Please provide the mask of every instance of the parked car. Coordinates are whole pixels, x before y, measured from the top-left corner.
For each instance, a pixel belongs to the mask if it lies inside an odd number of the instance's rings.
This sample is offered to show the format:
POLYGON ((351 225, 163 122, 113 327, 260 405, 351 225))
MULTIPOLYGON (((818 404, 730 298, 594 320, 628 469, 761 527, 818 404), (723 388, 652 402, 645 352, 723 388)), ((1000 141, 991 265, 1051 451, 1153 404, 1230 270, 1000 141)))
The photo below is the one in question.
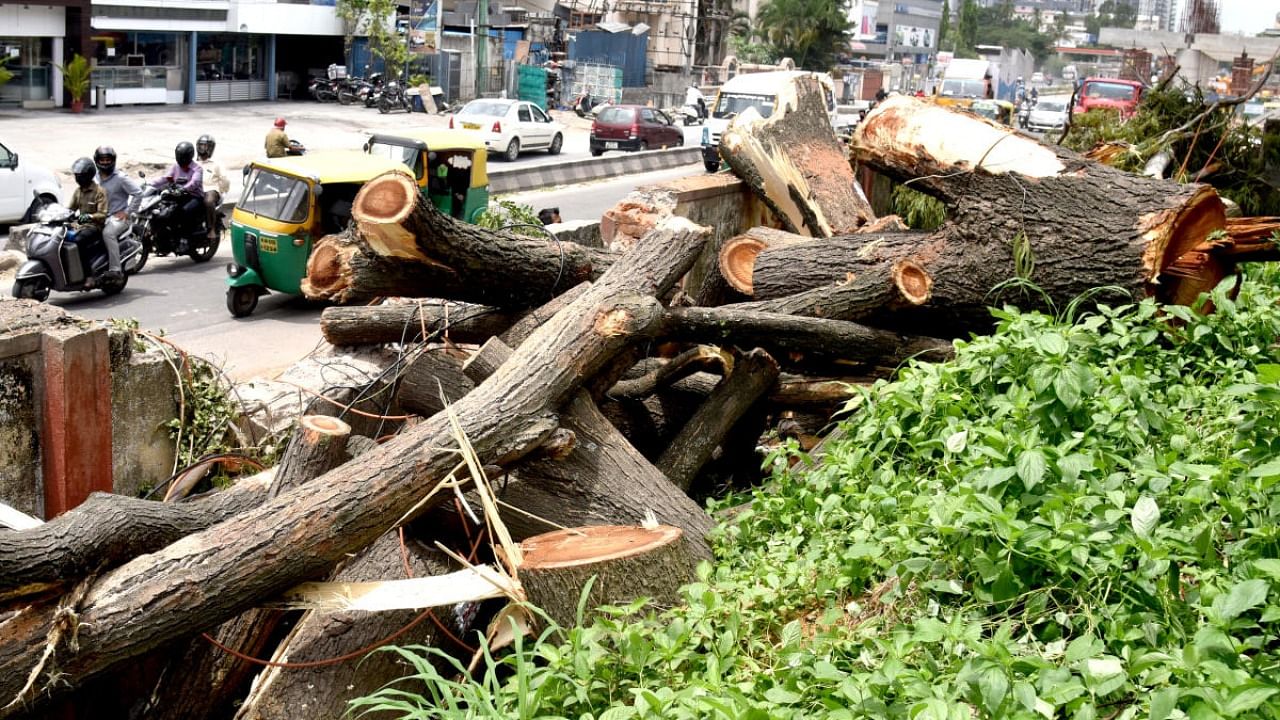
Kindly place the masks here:
POLYGON ((26 221, 33 216, 32 209, 38 210, 46 204, 61 203, 61 188, 56 176, 48 169, 29 161, 20 161, 18 153, 0 143, 0 223, 8 224, 26 221))
POLYGON ((1069 113, 1068 104, 1071 98, 1062 96, 1048 96, 1040 98, 1036 104, 1030 111, 1027 125, 1028 129, 1037 132, 1044 132, 1052 130, 1060 130, 1065 127, 1069 113))
POLYGON ((589 142, 591 155, 598 156, 609 150, 633 151, 683 146, 684 130, 667 115, 659 110, 639 105, 614 105, 601 110, 593 122, 589 142))
POLYGON ((488 150, 508 161, 515 161, 523 150, 546 149, 552 155, 559 154, 563 145, 565 126, 554 119, 534 103, 509 99, 476 99, 463 106, 449 121, 449 127, 476 133, 482 138, 488 150))

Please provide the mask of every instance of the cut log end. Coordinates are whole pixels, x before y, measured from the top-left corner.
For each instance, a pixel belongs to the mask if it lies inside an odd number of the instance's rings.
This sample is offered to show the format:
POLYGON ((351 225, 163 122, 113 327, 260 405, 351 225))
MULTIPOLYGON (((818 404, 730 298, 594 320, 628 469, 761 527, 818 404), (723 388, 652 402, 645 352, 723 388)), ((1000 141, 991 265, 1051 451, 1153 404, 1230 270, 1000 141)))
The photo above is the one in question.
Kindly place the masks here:
POLYGON ((931 295, 932 279, 922 266, 910 261, 902 261, 893 265, 892 272, 893 280, 903 300, 910 305, 922 305, 928 301, 931 295))
POLYGON ((678 542, 684 532, 679 528, 665 525, 651 529, 629 526, 599 526, 555 531, 527 539, 521 545, 523 555, 522 570, 549 570, 589 565, 643 555, 663 546, 678 542))
POLYGON ((303 282, 303 289, 306 296, 314 298, 322 298, 331 297, 348 286, 348 279, 343 270, 345 266, 344 247, 332 242, 326 242, 323 238, 314 248, 307 262, 307 275, 303 282))
POLYGON ((349 424, 335 417, 323 415, 307 415, 301 419, 300 424, 305 430, 313 435, 335 437, 346 437, 352 432, 349 424))
POLYGON ((1200 191, 1174 213, 1162 213, 1154 216, 1144 217, 1140 227, 1152 238, 1144 261, 1153 271, 1154 282, 1149 285, 1149 293, 1162 302, 1191 306, 1200 294, 1211 290, 1224 278, 1234 271, 1234 263, 1216 254, 1194 252, 1214 231, 1226 228, 1226 212, 1222 201, 1210 186, 1203 186, 1200 191))
POLYGON ((352 217, 359 222, 368 222, 378 224, 399 223, 414 210, 419 190, 415 180, 397 171, 378 176, 369 181, 357 196, 352 211, 352 217))
POLYGON ((719 262, 721 273, 731 287, 747 295, 753 295, 753 271, 756 258, 765 248, 766 244, 760 239, 748 235, 744 235, 727 240, 723 245, 719 255, 719 262))

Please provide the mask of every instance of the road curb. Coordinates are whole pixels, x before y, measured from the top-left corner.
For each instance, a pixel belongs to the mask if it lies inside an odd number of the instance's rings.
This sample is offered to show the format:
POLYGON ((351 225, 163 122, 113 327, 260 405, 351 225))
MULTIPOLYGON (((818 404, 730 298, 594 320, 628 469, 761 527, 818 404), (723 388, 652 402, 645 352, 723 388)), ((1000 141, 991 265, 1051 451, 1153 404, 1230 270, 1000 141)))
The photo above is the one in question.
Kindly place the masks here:
POLYGON ((557 164, 494 169, 491 160, 489 176, 491 193, 496 194, 533 190, 538 188, 579 183, 600 179, 670 169, 701 161, 701 151, 698 146, 628 153, 614 153, 595 158, 575 160, 557 164))

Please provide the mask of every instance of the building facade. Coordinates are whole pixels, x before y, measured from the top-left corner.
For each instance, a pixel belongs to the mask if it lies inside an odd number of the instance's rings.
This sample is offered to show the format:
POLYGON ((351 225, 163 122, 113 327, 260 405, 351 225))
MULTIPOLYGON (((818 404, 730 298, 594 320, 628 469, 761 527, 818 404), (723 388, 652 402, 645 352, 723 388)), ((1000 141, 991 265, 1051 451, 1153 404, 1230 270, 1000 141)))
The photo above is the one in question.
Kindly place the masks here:
POLYGON ((42 0, 18 4, 0 3, 0 53, 8 59, 5 66, 15 76, 0 89, 0 105, 32 107, 51 107, 63 103, 62 77, 56 66, 65 62, 74 51, 86 55, 89 33, 89 0, 42 0))

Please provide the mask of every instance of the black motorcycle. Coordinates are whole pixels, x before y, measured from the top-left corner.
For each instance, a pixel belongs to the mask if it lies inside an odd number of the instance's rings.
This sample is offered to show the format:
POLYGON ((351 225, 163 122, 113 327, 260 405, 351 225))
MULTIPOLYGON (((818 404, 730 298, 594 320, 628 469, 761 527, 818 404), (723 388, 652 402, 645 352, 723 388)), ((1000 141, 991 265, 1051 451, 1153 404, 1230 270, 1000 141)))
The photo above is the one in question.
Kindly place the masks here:
POLYGON ((170 186, 162 189, 146 186, 133 219, 133 228, 140 240, 142 252, 138 270, 144 266, 151 255, 162 256, 185 254, 197 263, 208 262, 216 253, 225 227, 221 213, 215 213, 216 230, 212 242, 207 237, 207 222, 203 198, 192 210, 184 210, 192 196, 180 187, 170 186))
POLYGON ((120 238, 119 243, 123 273, 109 282, 105 277, 109 266, 108 254, 101 233, 71 226, 77 214, 59 204, 50 204, 40 212, 37 227, 31 229, 26 240, 27 261, 18 269, 12 291, 13 297, 45 301, 52 290, 66 292, 99 289, 108 295, 116 295, 125 288, 129 274, 136 272, 142 251, 141 244, 131 238, 120 238))
POLYGON ((393 110, 403 110, 407 112, 412 112, 412 106, 403 87, 397 81, 390 81, 385 85, 377 102, 379 112, 385 114, 393 110))
POLYGON ((308 88, 309 94, 316 100, 320 102, 332 102, 338 100, 338 92, 337 81, 320 78, 316 78, 310 84, 308 88))

